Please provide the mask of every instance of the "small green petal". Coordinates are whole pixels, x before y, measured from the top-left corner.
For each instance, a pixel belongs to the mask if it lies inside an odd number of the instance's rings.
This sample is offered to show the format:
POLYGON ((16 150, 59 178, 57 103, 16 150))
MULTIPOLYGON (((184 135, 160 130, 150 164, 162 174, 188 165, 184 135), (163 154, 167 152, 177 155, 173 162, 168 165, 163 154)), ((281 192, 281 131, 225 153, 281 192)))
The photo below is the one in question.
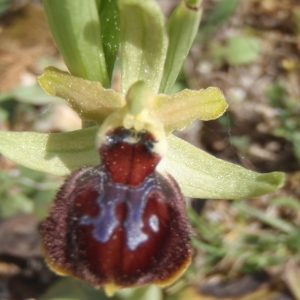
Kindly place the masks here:
POLYGON ((40 84, 47 94, 60 97, 66 100, 69 104, 79 115, 84 120, 89 121, 93 121, 98 124, 100 124, 106 116, 125 105, 125 99, 118 93, 113 90, 103 88, 99 82, 94 82, 75 77, 66 72, 61 71, 53 67, 45 69, 44 73, 38 80, 40 84))
POLYGON ((183 0, 174 11, 167 22, 167 27, 169 39, 169 43, 166 62, 164 67, 164 71, 160 87, 160 92, 168 94, 170 93, 179 73, 191 47, 197 32, 202 14, 202 10, 200 7, 201 0, 191 1, 185 1, 183 0))
POLYGON ((71 74, 93 81, 99 81, 103 86, 108 87, 110 86, 107 70, 104 52, 102 46, 101 30, 100 21, 97 9, 96 1, 75 0, 42 0, 52 34, 59 50, 71 74))
POLYGON ((138 81, 144 81, 151 89, 154 94, 157 94, 162 76, 167 49, 167 35, 165 27, 165 19, 156 1, 150 0, 119 0, 119 4, 121 23, 121 59, 122 81, 122 93, 125 94, 132 84, 138 81))
POLYGON ((99 157, 96 150, 95 143, 95 135, 98 127, 94 127, 86 129, 74 131, 67 133, 59 133, 49 134, 30 132, 6 132, 0 131, 0 138, 1 142, 0 147, 0 153, 15 162, 32 169, 49 173, 60 176, 65 176, 69 175, 71 171, 86 165, 94 165, 99 164, 99 157))
POLYGON ((188 197, 197 198, 228 199, 239 199, 259 196, 270 193, 281 187, 284 182, 284 174, 280 172, 275 172, 263 174, 257 173, 243 168, 237 165, 218 159, 182 140, 170 134, 168 141, 169 148, 166 156, 159 165, 159 170, 165 170, 173 176, 178 183, 184 195, 188 197))
POLYGON ((169 96, 161 94, 156 97, 152 109, 164 125, 166 132, 169 133, 174 130, 182 130, 192 124, 195 119, 206 120, 211 120, 220 117, 226 110, 228 106, 226 102, 223 93, 217 88, 212 87, 196 91, 186 89, 178 93, 169 96))

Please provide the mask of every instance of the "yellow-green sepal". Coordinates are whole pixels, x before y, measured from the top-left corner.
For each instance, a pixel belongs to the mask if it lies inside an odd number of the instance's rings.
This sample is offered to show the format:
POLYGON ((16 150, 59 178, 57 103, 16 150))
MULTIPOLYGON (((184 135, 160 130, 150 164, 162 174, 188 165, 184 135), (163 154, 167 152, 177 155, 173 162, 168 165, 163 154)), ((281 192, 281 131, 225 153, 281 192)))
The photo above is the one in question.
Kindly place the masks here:
MULTIPOLYGON (((167 138, 169 150, 166 155, 158 166, 158 170, 162 172, 167 172, 171 174, 179 184, 184 196, 196 198, 227 199, 239 199, 259 196, 270 193, 282 186, 284 182, 284 174, 280 172, 275 172, 263 174, 254 172, 228 162, 218 159, 182 140, 172 135, 167 138)), ((28 132, 0 132, 0 153, 12 160, 27 167, 37 170, 61 176, 65 176, 69 175, 71 171, 87 165, 96 165, 100 163, 99 157, 95 145, 95 139, 98 127, 91 128, 60 134, 47 134, 28 132)))
POLYGON ((64 177, 70 174, 71 171, 87 165, 96 165, 100 162, 95 145, 95 136, 98 127, 92 127, 87 129, 83 129, 66 133, 54 133, 50 134, 31 132, 8 132, 0 131, 0 153, 11 160, 17 163, 32 169, 64 177))
POLYGON ((172 175, 179 185, 183 193, 186 197, 199 198, 224 199, 239 199, 255 197, 270 193, 281 187, 284 183, 285 176, 284 173, 276 172, 262 174, 248 170, 239 166, 214 157, 184 141, 173 135, 168 136, 168 144, 169 148, 166 156, 159 165, 159 169, 162 171, 164 170, 172 175))
POLYGON ((78 114, 84 121, 92 121, 99 124, 111 113, 125 105, 125 99, 118 93, 111 89, 106 89, 98 82, 94 82, 70 75, 69 73, 57 69, 53 67, 45 68, 43 75, 39 77, 38 81, 47 94, 65 99, 68 103, 78 114))

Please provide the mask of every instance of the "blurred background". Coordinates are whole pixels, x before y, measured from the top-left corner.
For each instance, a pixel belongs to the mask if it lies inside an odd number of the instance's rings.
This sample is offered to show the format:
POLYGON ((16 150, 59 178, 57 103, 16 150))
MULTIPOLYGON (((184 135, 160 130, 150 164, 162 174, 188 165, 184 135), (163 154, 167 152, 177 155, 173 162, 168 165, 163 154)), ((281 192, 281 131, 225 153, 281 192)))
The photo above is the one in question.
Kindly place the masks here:
MULTIPOLYGON (((229 110, 218 120, 206 122, 196 122, 188 129, 179 135, 195 145, 218 157, 258 172, 282 171, 287 173, 286 185, 275 193, 261 197, 235 202, 224 200, 203 199, 191 200, 187 211, 193 226, 192 242, 194 247, 194 260, 188 271, 177 283, 161 292, 154 289, 146 289, 134 294, 117 294, 113 299, 126 299, 211 300, 215 299, 236 300, 300 300, 300 0, 203 0, 203 15, 201 25, 192 50, 174 88, 174 92, 185 88, 198 89, 216 86, 223 91, 229 104, 229 110)), ((45 264, 39 242, 39 224, 45 216, 62 179, 19 166, 0 155, 0 299, 106 299, 105 295, 71 279, 61 279, 50 271, 45 264)), ((79 129, 82 123, 77 115, 63 100, 46 95, 38 85, 36 79, 48 65, 66 69, 52 39, 40 1, 25 0, 0 0, 0 130, 20 131, 63 132, 79 129)), ((178 1, 159 0, 163 11, 167 17, 178 1)))

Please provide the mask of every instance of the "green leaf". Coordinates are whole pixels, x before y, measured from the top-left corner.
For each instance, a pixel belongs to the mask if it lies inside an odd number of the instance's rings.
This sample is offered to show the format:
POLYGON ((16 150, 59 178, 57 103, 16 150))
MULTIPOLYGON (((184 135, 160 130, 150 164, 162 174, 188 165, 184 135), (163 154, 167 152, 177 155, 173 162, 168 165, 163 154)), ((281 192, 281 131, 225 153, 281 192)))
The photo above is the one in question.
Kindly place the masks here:
POLYGON ((298 199, 296 198, 285 196, 287 197, 278 197, 272 200, 270 203, 273 206, 277 206, 282 207, 289 208, 296 211, 300 210, 300 204, 298 199))
POLYGON ((8 111, 0 107, 0 122, 4 122, 8 120, 9 116, 9 115, 8 111))
POLYGON ((188 197, 199 198, 226 199, 239 199, 258 196, 273 192, 284 184, 284 174, 280 172, 275 172, 263 174, 257 173, 225 161, 218 159, 182 140, 170 134, 168 141, 169 148, 166 156, 158 166, 161 171, 165 170, 173 176, 178 183, 184 195, 188 197))
POLYGON ((100 21, 96 4, 96 1, 75 0, 43 0, 44 7, 53 37, 60 52, 69 70, 73 75, 94 81, 99 81, 105 88, 110 86, 104 52, 103 52, 100 21))
POLYGON ((151 89, 154 94, 158 93, 160 83, 162 76, 167 49, 167 36, 165 28, 165 20, 156 1, 150 0, 119 0, 119 4, 121 24, 121 59, 122 81, 122 93, 125 94, 131 85, 137 81, 144 81, 151 89))
POLYGON ((227 46, 224 50, 224 56, 226 61, 231 65, 238 65, 249 64, 254 62, 258 59, 260 52, 260 45, 259 41, 255 38, 242 36, 234 36, 236 37, 232 37, 228 40, 228 44, 227 46))
POLYGON ((227 21, 231 15, 235 12, 240 0, 223 0, 215 3, 212 13, 208 15, 206 20, 206 24, 210 24, 219 25, 227 21))
POLYGON ((126 300, 161 300, 163 299, 163 295, 162 290, 160 287, 153 285, 149 285, 144 287, 138 288, 131 288, 118 291, 116 295, 117 295, 119 299, 126 300))
POLYGON ((9 11, 10 7, 10 1, 8 0, 1 0, 0 3, 0 17, 1 17, 7 13, 9 11))
POLYGON ((99 158, 95 146, 95 135, 98 127, 94 127, 75 131, 67 133, 60 133, 48 134, 32 132, 6 132, 0 131, 0 153, 10 159, 17 163, 36 170, 45 172, 60 176, 65 176, 69 175, 71 171, 86 165, 94 165, 99 164, 99 158))
POLYGON ((239 211, 244 213, 244 214, 255 218, 266 224, 283 232, 287 233, 291 233, 295 230, 292 224, 291 224, 287 221, 278 218, 273 216, 269 216, 264 212, 260 210, 244 204, 242 203, 236 203, 235 206, 239 211))
POLYGON ((178 93, 169 96, 161 94, 156 97, 152 108, 155 113, 163 124, 167 134, 175 130, 182 130, 192 124, 195 119, 206 120, 210 120, 218 118, 224 113, 228 106, 226 102, 223 93, 217 88, 212 87, 196 91, 186 89, 178 93))
POLYGON ((125 100, 120 94, 110 89, 104 89, 99 82, 94 82, 70 75, 69 73, 61 71, 53 67, 45 69, 44 73, 38 80, 43 89, 50 95, 60 97, 66 100, 69 104, 79 115, 83 120, 92 121, 99 125, 109 114, 125 105, 125 100))
MULTIPOLYGON (((27 86, 18 87, 6 94, 2 94, 1 97, 3 99, 8 98, 6 99, 11 99, 13 98, 23 103, 35 105, 42 105, 60 103, 63 101, 57 97, 53 96, 46 95, 42 88, 39 85, 35 84, 37 85, 27 86)), ((0 101, 1 103, 1 98, 0 101)))
POLYGON ((206 15, 205 22, 202 26, 200 31, 197 34, 197 38, 196 36, 197 43, 206 43, 210 42, 209 39, 219 27, 229 19, 235 12, 239 4, 240 0, 223 0, 214 3, 210 13, 206 15))
POLYGON ((76 280, 72 278, 63 278, 58 281, 47 290, 38 300, 159 300, 163 299, 162 291, 159 287, 152 285, 147 286, 139 288, 130 288, 118 291, 113 297, 109 297, 105 295, 105 293, 87 285, 80 281, 76 280))
POLYGON ((103 291, 96 290, 96 289, 87 285, 80 281, 76 280, 72 278, 63 278, 56 282, 40 297, 39 296, 38 300, 115 300, 119 298, 113 297, 107 297, 103 291))
POLYGON ((102 39, 103 49, 105 56, 109 78, 111 79, 112 75, 117 54, 119 49, 120 37, 120 19, 119 12, 117 4, 117 0, 112 0, 108 1, 100 1, 100 19, 102 39))
POLYGON ((10 196, 5 196, 7 197, 1 199, 0 205, 1 209, 0 216, 1 219, 11 217, 17 214, 23 213, 27 214, 32 213, 34 209, 34 205, 33 201, 26 196, 21 194, 16 194, 18 195, 10 196))
POLYGON ((160 92, 169 94, 170 93, 185 60, 191 47, 195 37, 198 30, 199 25, 202 13, 202 9, 200 9, 200 4, 202 1, 197 0, 196 6, 188 6, 186 1, 182 1, 175 10, 170 17, 167 22, 167 27, 169 39, 169 43, 166 62, 165 61, 164 71, 162 79, 160 86, 160 92))

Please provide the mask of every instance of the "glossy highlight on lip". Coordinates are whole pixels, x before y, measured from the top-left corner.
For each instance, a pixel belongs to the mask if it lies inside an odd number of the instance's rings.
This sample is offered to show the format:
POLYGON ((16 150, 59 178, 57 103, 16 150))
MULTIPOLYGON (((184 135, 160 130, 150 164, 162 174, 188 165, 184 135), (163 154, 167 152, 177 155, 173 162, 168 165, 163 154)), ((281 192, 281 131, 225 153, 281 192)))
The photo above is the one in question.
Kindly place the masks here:
POLYGON ((161 174, 156 171, 156 167, 162 156, 154 150, 157 141, 151 133, 144 130, 139 132, 120 126, 106 133, 106 138, 99 148, 101 164, 94 167, 85 167, 72 173, 61 188, 57 195, 49 216, 42 224, 42 242, 47 261, 50 267, 60 274, 74 276, 98 288, 109 285, 113 285, 120 288, 138 286, 152 283, 164 286, 173 282, 184 272, 191 259, 191 251, 189 241, 189 227, 185 212, 185 203, 178 186, 174 179, 169 174, 161 174))

